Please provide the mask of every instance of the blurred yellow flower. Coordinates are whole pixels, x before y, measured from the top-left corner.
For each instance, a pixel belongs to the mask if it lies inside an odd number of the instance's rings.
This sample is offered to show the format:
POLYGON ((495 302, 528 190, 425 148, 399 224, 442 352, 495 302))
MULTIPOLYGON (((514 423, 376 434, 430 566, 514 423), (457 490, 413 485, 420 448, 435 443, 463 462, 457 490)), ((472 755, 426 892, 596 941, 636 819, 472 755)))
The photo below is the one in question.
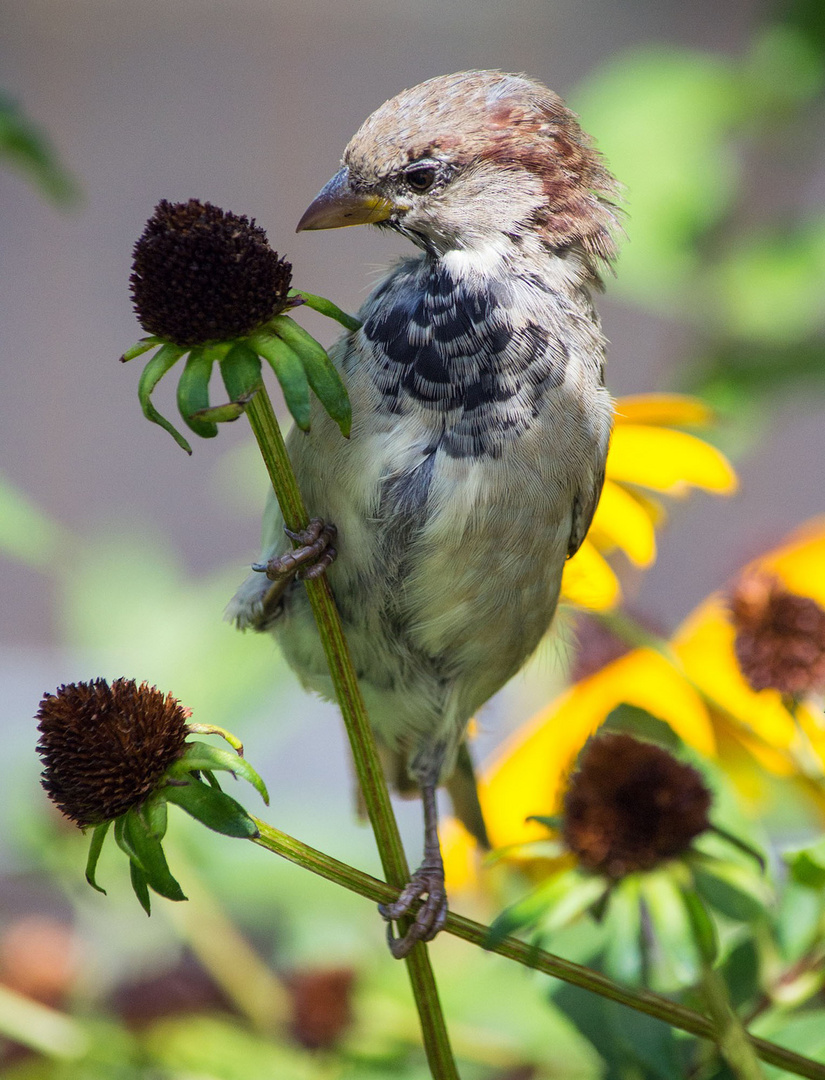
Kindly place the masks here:
MULTIPOLYGON (((744 758, 779 776, 802 776, 825 807, 825 785, 809 783, 825 776, 825 726, 813 702, 789 703, 776 689, 753 690, 743 678, 734 651, 735 633, 728 596, 715 592, 688 616, 668 643, 634 649, 578 682, 517 730, 479 774, 479 793, 493 847, 504 847, 546 837, 546 829, 526 817, 557 813, 567 777, 584 742, 621 703, 635 706, 668 723, 683 741, 705 755, 719 757, 739 773, 744 758)), ((747 566, 742 575, 768 574, 791 593, 810 598, 825 609, 825 520, 824 516, 806 524, 780 546, 747 566)), ((453 887, 458 888, 476 875, 472 841, 452 821, 444 831, 445 860, 453 887)))
POLYGON ((733 493, 737 478, 725 457, 715 448, 679 427, 708 427, 713 421, 713 412, 700 400, 682 395, 650 394, 618 399, 615 425, 607 460, 605 485, 588 535, 577 555, 566 564, 562 587, 564 601, 595 610, 608 610, 619 601, 621 593, 616 575, 604 557, 619 548, 635 566, 647 567, 656 559, 655 527, 665 520, 665 510, 656 495, 683 497, 694 487, 721 494, 733 493))

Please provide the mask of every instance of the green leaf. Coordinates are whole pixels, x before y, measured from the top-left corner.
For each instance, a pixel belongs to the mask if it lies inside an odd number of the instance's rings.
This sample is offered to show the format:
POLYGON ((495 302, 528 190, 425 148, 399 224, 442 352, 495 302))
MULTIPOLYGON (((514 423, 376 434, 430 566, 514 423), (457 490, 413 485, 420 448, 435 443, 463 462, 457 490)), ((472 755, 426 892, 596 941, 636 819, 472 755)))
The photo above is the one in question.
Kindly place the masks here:
POLYGON ((641 881, 641 893, 650 916, 651 924, 655 935, 656 947, 653 959, 657 984, 661 989, 672 990, 697 983, 701 969, 701 958, 693 927, 680 885, 675 881, 667 868, 643 874, 641 881))
POLYGON ((185 786, 170 786, 167 790, 167 798, 210 829, 232 837, 249 839, 259 835, 259 831, 253 820, 240 804, 219 789, 211 787, 192 777, 185 786))
POLYGON ((86 879, 90 886, 105 896, 107 891, 96 883, 96 870, 101 850, 111 824, 110 820, 94 827, 89 850, 85 873, 86 879))
POLYGON ((692 925, 695 942, 703 959, 710 964, 714 963, 718 954, 719 944, 715 926, 709 914, 706 906, 698 892, 689 888, 683 888, 682 897, 692 925))
POLYGON ((154 336, 150 336, 141 339, 134 345, 125 351, 120 358, 121 363, 125 363, 140 356, 161 344, 161 339, 154 336))
POLYGON ((270 325, 301 360, 311 387, 326 410, 346 437, 350 434, 352 417, 348 394, 339 374, 321 345, 307 331, 288 316, 282 315, 272 319, 270 325))
POLYGON ((300 290, 291 289, 289 295, 300 297, 308 307, 338 322, 352 332, 357 331, 362 325, 359 319, 346 313, 332 302, 325 298, 300 290))
POLYGON ((214 360, 202 349, 192 349, 177 385, 177 401, 179 410, 185 422, 195 433, 204 438, 213 438, 219 433, 216 423, 197 418, 193 414, 209 408, 209 391, 208 386, 214 360))
POLYGON ((691 860, 696 889, 705 901, 727 917, 740 922, 748 922, 765 917, 767 907, 772 899, 770 891, 762 877, 743 865, 705 855, 691 860))
POLYGON ((260 331, 248 339, 251 345, 272 367, 281 386, 287 406, 297 425, 304 430, 309 430, 311 412, 309 386, 306 373, 300 359, 295 353, 279 336, 260 331))
POLYGON ((644 974, 643 956, 641 948, 642 923, 640 901, 640 882, 638 874, 632 874, 618 882, 612 891, 606 917, 607 939, 604 961, 606 971, 616 980, 633 985, 641 982, 644 974))
POLYGON ((825 887, 825 866, 817 856, 816 848, 801 850, 791 855, 784 856, 794 880, 799 884, 811 889, 820 889, 825 887))
POLYGON ((146 912, 147 916, 151 916, 151 902, 147 884, 147 880, 146 876, 136 862, 130 860, 130 876, 133 889, 141 905, 146 912))
POLYGON ((199 410, 192 414, 190 419, 215 424, 235 421, 245 412, 245 406, 237 401, 199 410))
POLYGON ((246 759, 232 752, 200 742, 191 742, 184 753, 173 766, 173 772, 179 775, 182 771, 219 770, 227 771, 248 781, 258 791, 267 806, 269 802, 268 791, 261 777, 246 759))
POLYGON ((545 826, 549 829, 555 832, 559 832, 563 825, 563 815, 544 816, 536 815, 531 815, 526 818, 526 821, 535 821, 545 826))
POLYGON ((76 180, 62 165, 55 150, 46 134, 26 117, 15 100, 1 94, 0 99, 0 160, 13 167, 30 178, 47 198, 58 205, 66 207, 75 205, 80 199, 80 190, 76 180))
POLYGON ((159 381, 184 354, 186 349, 167 343, 160 348, 145 366, 139 382, 138 391, 139 400, 144 414, 146 418, 164 428, 187 453, 191 455, 191 446, 175 427, 156 410, 150 399, 151 394, 159 381))
POLYGON ((600 899, 607 887, 607 882, 600 877, 584 874, 577 868, 571 868, 553 876, 517 902, 504 910, 492 923, 485 947, 489 947, 498 943, 505 937, 516 930, 541 923, 542 933, 547 934, 555 932, 573 921, 600 899))
POLYGON ((133 809, 123 815, 123 827, 124 839, 133 851, 132 862, 137 863, 146 878, 146 882, 154 891, 173 901, 187 900, 178 883, 170 873, 160 841, 152 836, 146 824, 137 811, 133 809))

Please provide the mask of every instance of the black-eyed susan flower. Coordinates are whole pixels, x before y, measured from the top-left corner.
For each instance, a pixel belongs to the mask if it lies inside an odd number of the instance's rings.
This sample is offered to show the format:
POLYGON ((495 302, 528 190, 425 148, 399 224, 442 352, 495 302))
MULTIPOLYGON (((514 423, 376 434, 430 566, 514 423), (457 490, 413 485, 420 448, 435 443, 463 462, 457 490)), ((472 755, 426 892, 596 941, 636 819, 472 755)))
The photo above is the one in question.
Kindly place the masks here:
POLYGON ((652 564, 656 556, 655 530, 666 520, 666 509, 660 497, 683 498, 694 488, 725 495, 736 491, 736 476, 729 462, 719 450, 682 428, 706 428, 713 422, 713 412, 700 400, 682 395, 650 394, 617 399, 616 419, 606 466, 606 480, 588 536, 575 556, 566 564, 561 594, 566 602, 595 610, 608 610, 622 597, 618 579, 605 557, 620 549, 633 565, 643 568, 652 564))
POLYGON ((268 802, 265 784, 241 754, 241 743, 222 729, 190 722, 189 713, 174 697, 146 684, 120 678, 111 683, 100 679, 62 686, 42 698, 36 717, 40 738, 37 749, 43 761, 42 786, 61 812, 81 828, 93 827, 86 877, 92 886, 102 892, 95 880, 98 858, 108 830, 113 825, 116 842, 129 858, 132 885, 144 909, 150 913, 149 888, 173 901, 186 899, 168 867, 162 846, 167 824, 167 803, 177 804, 207 827, 230 836, 252 838, 258 835, 256 823, 234 799, 222 792, 213 773, 223 770, 247 779, 268 802), (193 733, 218 734, 226 739, 237 754, 186 739, 193 733))
POLYGON ((180 360, 187 357, 177 388, 178 411, 189 428, 201 437, 215 437, 218 423, 236 419, 261 382, 261 359, 267 360, 278 378, 288 407, 299 427, 310 426, 310 389, 346 435, 350 429, 351 415, 347 394, 339 375, 319 343, 285 313, 304 303, 352 329, 360 324, 325 299, 290 289, 291 265, 270 248, 264 229, 246 217, 227 212, 207 202, 191 199, 185 203, 160 202, 136 244, 130 284, 137 317, 150 336, 137 343, 120 358, 126 361, 156 349, 144 370, 139 385, 139 398, 146 417, 166 429, 187 452, 192 452, 187 440, 154 407, 150 398, 159 380, 180 360), (217 363, 230 401, 211 408, 208 382, 217 363))
MULTIPOLYGON (((715 592, 689 615, 669 640, 631 649, 575 683, 519 728, 479 773, 479 793, 493 847, 516 845, 541 838, 541 826, 529 817, 542 805, 549 814, 559 810, 567 777, 584 743, 621 704, 633 706, 666 723, 683 742, 701 757, 720 760, 739 784, 749 785, 748 762, 781 777, 804 779, 805 787, 825 808, 825 735, 818 698, 809 695, 791 700, 783 688, 754 689, 742 671, 737 656, 737 626, 731 607, 730 590, 715 592)), ((744 568, 740 581, 756 577, 774 582, 772 587, 825 608, 825 518, 819 518, 793 533, 785 542, 744 568)), ((474 877, 471 843, 454 822, 442 829, 447 869, 457 885, 474 877)), ((811 656, 815 671, 819 645, 819 619, 801 620, 812 632, 811 656)), ((798 641, 799 622, 795 620, 793 640, 798 641)))

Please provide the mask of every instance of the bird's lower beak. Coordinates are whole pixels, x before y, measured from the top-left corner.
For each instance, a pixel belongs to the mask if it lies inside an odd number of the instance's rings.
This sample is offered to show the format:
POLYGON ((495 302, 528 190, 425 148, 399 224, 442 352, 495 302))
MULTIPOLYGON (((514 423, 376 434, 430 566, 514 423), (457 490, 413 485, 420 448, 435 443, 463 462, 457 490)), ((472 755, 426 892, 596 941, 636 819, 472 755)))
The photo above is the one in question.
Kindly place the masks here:
POLYGON ((328 229, 384 221, 390 216, 394 208, 391 202, 384 198, 364 192, 353 191, 349 183, 349 172, 343 167, 324 187, 307 209, 298 223, 296 231, 328 229))

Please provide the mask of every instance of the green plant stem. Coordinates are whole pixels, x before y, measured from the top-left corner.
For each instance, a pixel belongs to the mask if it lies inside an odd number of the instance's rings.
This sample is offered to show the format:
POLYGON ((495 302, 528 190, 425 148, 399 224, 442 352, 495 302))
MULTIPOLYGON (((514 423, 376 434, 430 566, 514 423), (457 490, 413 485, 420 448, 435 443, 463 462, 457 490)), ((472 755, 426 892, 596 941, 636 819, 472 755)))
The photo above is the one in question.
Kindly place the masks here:
MULTIPOLYGON (((512 936, 488 947, 490 951, 651 1016, 688 1033, 714 1042, 718 1041, 716 1025, 712 1019, 653 992, 628 988, 593 970, 549 953, 512 936)), ((255 818, 260 834, 253 842, 322 877, 377 903, 391 902, 398 897, 398 889, 315 849, 255 818)), ((793 1074, 813 1080, 825 1080, 825 1066, 770 1042, 747 1034, 743 1028, 743 1035, 759 1059, 793 1074)), ((490 932, 489 927, 451 912, 448 916, 445 931, 473 944, 486 948, 490 932)))
MULTIPOLYGON (((355 767, 386 879, 399 889, 409 881, 410 874, 384 776, 378 758, 372 733, 335 603, 326 576, 305 582, 310 603, 316 621, 351 746, 355 767)), ((309 518, 286 449, 281 431, 266 389, 262 386, 251 399, 246 410, 287 527, 294 531, 306 528, 309 518)), ((421 1024, 425 1049, 432 1074, 436 1080, 459 1080, 426 946, 419 942, 405 959, 421 1024)))
POLYGON ((730 1002, 724 980, 711 964, 705 961, 703 965, 701 987, 706 1005, 715 1029, 717 1046, 734 1075, 741 1080, 765 1080, 754 1045, 730 1002))

